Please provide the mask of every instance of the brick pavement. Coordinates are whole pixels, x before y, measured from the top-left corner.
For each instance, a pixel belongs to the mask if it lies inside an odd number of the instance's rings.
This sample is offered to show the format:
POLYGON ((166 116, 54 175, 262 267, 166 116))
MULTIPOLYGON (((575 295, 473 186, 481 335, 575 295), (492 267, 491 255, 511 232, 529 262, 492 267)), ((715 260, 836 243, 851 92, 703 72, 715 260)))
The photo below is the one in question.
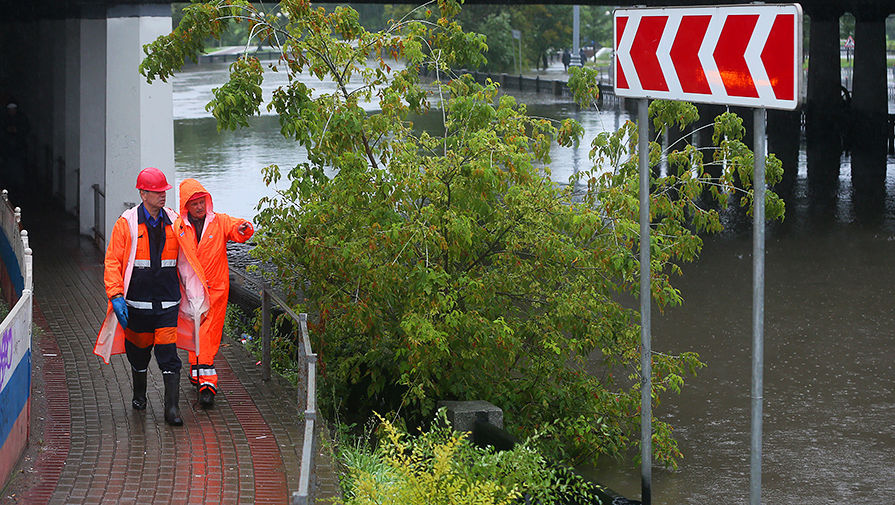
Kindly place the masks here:
MULTIPOLYGON (((279 376, 262 382, 260 368, 239 343, 225 337, 216 363, 220 377, 220 390, 213 409, 203 410, 198 405, 196 392, 182 372, 180 405, 185 426, 169 427, 163 418, 163 384, 154 359, 149 371, 148 408, 137 412, 130 407, 131 383, 129 366, 124 356, 114 356, 109 366, 91 352, 107 304, 102 283, 102 254, 89 240, 78 235, 75 220, 60 213, 44 212, 24 204, 23 220, 34 252, 35 296, 35 322, 40 328, 33 342, 32 417, 30 446, 0 498, 0 503, 65 504, 131 503, 136 504, 285 504, 297 486, 304 428, 299 412, 304 411, 303 395, 279 376)), ((331 458, 324 449, 318 457, 317 498, 331 498, 337 491, 331 458)))

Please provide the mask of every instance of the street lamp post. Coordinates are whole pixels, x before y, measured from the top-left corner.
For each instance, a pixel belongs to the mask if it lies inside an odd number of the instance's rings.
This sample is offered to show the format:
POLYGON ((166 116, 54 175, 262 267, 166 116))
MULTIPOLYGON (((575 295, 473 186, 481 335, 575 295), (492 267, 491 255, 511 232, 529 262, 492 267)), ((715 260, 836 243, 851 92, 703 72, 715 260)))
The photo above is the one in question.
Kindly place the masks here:
POLYGON ((580 15, 580 5, 573 5, 573 25, 572 46, 572 50, 570 66, 581 66, 582 64, 579 53, 580 49, 579 41, 580 35, 579 23, 580 15))

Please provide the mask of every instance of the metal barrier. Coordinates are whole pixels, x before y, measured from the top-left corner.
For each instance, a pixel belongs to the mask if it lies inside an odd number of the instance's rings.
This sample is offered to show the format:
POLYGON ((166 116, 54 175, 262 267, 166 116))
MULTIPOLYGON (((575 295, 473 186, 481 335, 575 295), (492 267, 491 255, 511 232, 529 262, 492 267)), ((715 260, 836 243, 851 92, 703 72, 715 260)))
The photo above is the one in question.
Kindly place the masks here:
POLYGON ((105 239, 104 235, 105 217, 105 196, 99 184, 93 184, 92 187, 94 191, 94 225, 92 229, 94 234, 94 242, 103 249, 105 239))
MULTIPOLYGON (((504 90, 518 90, 524 92, 549 93, 557 97, 572 97, 571 91, 566 80, 552 80, 542 79, 538 74, 534 77, 526 77, 521 75, 497 74, 461 69, 456 72, 463 74, 469 73, 477 83, 484 84, 487 78, 499 83, 504 90)), ((619 104, 621 99, 614 94, 614 89, 609 78, 609 74, 600 69, 597 83, 600 93, 597 106, 602 107, 606 101, 619 104)))
MULTIPOLYGON (((240 279, 243 283, 256 286, 260 289, 262 316, 261 338, 262 342, 262 380, 271 380, 271 360, 270 356, 271 338, 271 301, 275 302, 283 312, 289 316, 299 327, 301 339, 298 346, 299 362, 305 364, 307 386, 306 391, 306 408, 304 412, 304 437, 300 462, 299 489, 292 494, 292 505, 307 505, 314 502, 311 486, 312 476, 315 470, 314 459, 316 452, 316 432, 317 410, 316 400, 317 356, 312 350, 307 327, 307 313, 296 314, 290 307, 268 284, 251 278, 239 270, 231 269, 231 273, 240 279)), ((299 404, 302 398, 298 398, 299 404)))

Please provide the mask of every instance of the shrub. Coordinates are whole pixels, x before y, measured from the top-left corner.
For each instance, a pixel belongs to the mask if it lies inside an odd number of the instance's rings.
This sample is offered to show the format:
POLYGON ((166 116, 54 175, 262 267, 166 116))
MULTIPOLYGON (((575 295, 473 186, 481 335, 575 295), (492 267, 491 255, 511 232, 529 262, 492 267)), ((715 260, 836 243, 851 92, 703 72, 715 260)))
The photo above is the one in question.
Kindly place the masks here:
POLYGON ((473 446, 465 435, 452 431, 443 410, 439 410, 429 431, 412 436, 380 417, 379 433, 381 437, 378 446, 371 449, 362 444, 341 443, 337 456, 345 469, 342 482, 347 505, 359 505, 389 503, 413 505, 450 504, 480 504, 519 503, 521 498, 543 505, 572 502, 575 498, 590 497, 586 483, 572 473, 549 464, 530 440, 517 445, 510 451, 497 452, 492 449, 473 446))

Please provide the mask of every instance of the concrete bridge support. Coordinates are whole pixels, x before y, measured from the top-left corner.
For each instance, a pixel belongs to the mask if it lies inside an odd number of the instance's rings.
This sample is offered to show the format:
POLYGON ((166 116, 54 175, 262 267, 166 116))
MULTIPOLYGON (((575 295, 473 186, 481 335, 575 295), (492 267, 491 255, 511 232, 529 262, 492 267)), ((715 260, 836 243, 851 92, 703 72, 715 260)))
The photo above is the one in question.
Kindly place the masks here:
POLYGON ((65 173, 65 177, 62 181, 63 190, 60 196, 65 210, 73 214, 78 215, 80 207, 79 190, 79 178, 80 168, 79 159, 80 129, 79 125, 81 85, 80 77, 81 69, 81 62, 80 39, 81 31, 80 20, 73 18, 66 18, 64 22, 64 45, 62 53, 64 60, 65 85, 63 91, 63 100, 62 115, 64 119, 62 133, 61 155, 65 162, 63 166, 65 173))
MULTIPOLYGON (((110 7, 107 13, 105 147, 105 230, 111 231, 115 221, 122 211, 139 201, 134 185, 138 173, 142 168, 153 166, 163 171, 170 182, 174 183, 173 92, 171 83, 156 82, 150 85, 136 70, 144 55, 142 46, 173 30, 170 5, 144 4, 110 7)), ((173 190, 170 194, 169 206, 178 206, 173 201, 173 190)))
POLYGON ((856 20, 855 35, 854 83, 851 108, 852 127, 851 152, 854 201, 859 210, 872 211, 880 210, 885 198, 886 154, 886 133, 888 104, 887 97, 887 68, 885 44, 885 21, 887 12, 880 8, 863 7, 855 10, 854 15, 856 20))
POLYGON ((105 206, 102 199, 97 199, 93 185, 105 189, 105 130, 106 108, 106 29, 105 8, 86 13, 79 21, 80 27, 79 47, 80 61, 79 88, 84 91, 79 95, 79 111, 77 128, 79 132, 77 162, 79 169, 79 229, 81 234, 93 236, 98 202, 101 206, 99 213, 100 222, 105 224, 105 206))
POLYGON ((0 99, 15 99, 31 124, 28 153, 29 166, 22 175, 36 191, 42 205, 51 203, 79 217, 80 233, 93 235, 95 224, 95 185, 106 196, 99 201, 100 233, 104 235, 124 209, 140 200, 133 185, 139 170, 148 166, 158 167, 174 182, 172 87, 170 83, 148 84, 138 72, 144 45, 171 31, 171 6, 165 3, 106 5, 99 3, 85 3, 68 9, 25 11, 20 19, 3 19, 0 37, 0 55, 4 64, 0 70, 0 99), (31 53, 22 49, 24 41, 35 48, 31 53))
POLYGON ((49 141, 52 153, 51 172, 51 178, 53 182, 53 188, 52 192, 64 209, 69 209, 65 199, 66 181, 71 179, 66 169, 65 148, 66 134, 65 130, 66 122, 66 94, 68 73, 65 59, 67 42, 65 29, 66 23, 65 19, 54 19, 49 22, 52 35, 50 46, 51 57, 50 61, 52 78, 51 83, 52 102, 51 117, 51 129, 49 141))
POLYGON ((35 97, 32 118, 37 149, 36 166, 42 185, 48 193, 52 194, 54 186, 52 171, 54 156, 52 151, 53 141, 54 97, 54 83, 57 77, 55 73, 53 51, 55 35, 54 19, 42 19, 38 24, 39 47, 38 54, 39 59, 36 63, 37 77, 37 86, 32 90, 37 92, 35 97))
POLYGON ((798 173, 798 165, 801 131, 801 111, 768 110, 767 119, 768 152, 775 154, 782 162, 784 171, 782 180, 772 189, 784 198, 791 197, 798 173))
POLYGON ((810 31, 807 100, 805 105, 806 123, 807 164, 809 188, 813 200, 823 207, 833 201, 837 192, 840 161, 842 124, 846 119, 844 108, 842 108, 839 51, 839 18, 842 12, 832 8, 818 8, 808 12, 810 16, 810 31))

